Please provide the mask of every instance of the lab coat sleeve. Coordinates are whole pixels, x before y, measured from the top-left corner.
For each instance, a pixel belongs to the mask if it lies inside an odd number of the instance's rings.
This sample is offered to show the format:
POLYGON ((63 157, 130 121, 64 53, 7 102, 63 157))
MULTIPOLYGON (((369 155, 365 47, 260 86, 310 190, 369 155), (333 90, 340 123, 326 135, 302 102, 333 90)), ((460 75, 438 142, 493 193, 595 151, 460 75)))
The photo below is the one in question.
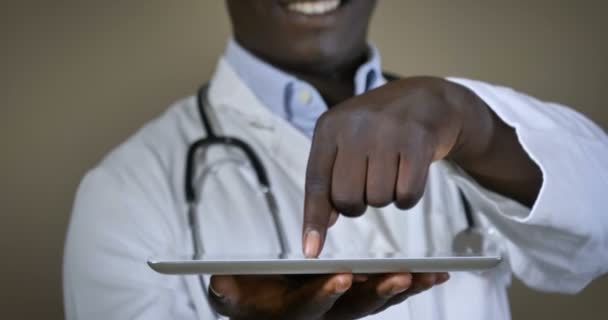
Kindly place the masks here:
MULTIPOLYGON (((92 320, 101 319, 125 320, 130 319, 193 319, 197 317, 188 296, 185 282, 183 277, 161 275, 151 270, 146 263, 148 259, 156 257, 178 243, 178 238, 172 230, 172 223, 163 218, 165 210, 157 204, 162 201, 141 201, 142 194, 137 190, 143 181, 132 177, 119 177, 102 168, 97 168, 87 174, 80 186, 77 195, 66 241, 64 261, 64 293, 66 317, 71 320, 82 319, 92 320)), ((141 187, 149 187, 154 181, 148 181, 141 187)))
POLYGON ((515 128, 519 141, 532 160, 537 163, 543 173, 543 182, 539 195, 531 210, 503 196, 483 188, 459 168, 453 167, 454 179, 474 206, 505 239, 504 248, 512 271, 528 285, 539 290, 572 293, 579 292, 592 280, 608 271, 608 138, 604 131, 580 114, 569 108, 553 103, 546 103, 507 88, 464 79, 449 79, 472 90, 507 124, 515 128))

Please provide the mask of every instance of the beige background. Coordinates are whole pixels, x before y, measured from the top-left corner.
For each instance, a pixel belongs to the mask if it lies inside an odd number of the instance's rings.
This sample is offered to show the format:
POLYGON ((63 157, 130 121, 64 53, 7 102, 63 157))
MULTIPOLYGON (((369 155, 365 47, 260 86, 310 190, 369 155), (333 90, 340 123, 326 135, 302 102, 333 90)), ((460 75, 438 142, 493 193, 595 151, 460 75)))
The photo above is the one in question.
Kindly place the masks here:
MULTIPOLYGON (((0 4, 0 169, 0 315, 14 314, 23 319, 31 318, 58 319, 62 317, 61 279, 61 259, 64 236, 74 192, 80 178, 101 156, 177 98, 191 93, 210 76, 217 56, 222 51, 229 28, 221 0, 192 0, 170 1, 151 0, 55 1, 3 0, 0 4)), ((404 75, 420 74, 459 75, 505 84, 540 97, 570 104, 608 128, 605 93, 608 83, 607 5, 605 1, 542 0, 480 1, 419 1, 383 0, 373 23, 372 39, 382 50, 386 68, 404 75)), ((532 293, 517 284, 511 292, 514 319, 599 319, 607 313, 608 278, 597 282, 576 298, 532 293)))

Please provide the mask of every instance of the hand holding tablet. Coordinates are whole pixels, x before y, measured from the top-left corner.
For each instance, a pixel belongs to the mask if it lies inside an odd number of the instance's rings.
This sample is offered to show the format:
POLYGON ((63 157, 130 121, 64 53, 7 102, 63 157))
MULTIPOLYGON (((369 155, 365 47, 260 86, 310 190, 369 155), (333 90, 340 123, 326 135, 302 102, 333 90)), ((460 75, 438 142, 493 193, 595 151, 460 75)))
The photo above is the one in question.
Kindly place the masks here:
POLYGON ((269 319, 273 318, 296 319, 303 317, 307 319, 354 319, 379 312, 412 296, 449 280, 449 271, 484 270, 492 268, 501 262, 500 256, 458 256, 408 257, 401 254, 377 254, 364 256, 325 256, 315 259, 305 258, 300 255, 295 256, 269 257, 260 256, 246 257, 241 256, 221 257, 206 256, 201 260, 170 260, 148 261, 149 265, 158 272, 172 275, 205 274, 212 275, 208 288, 208 299, 215 311, 230 318, 249 319, 269 319))
POLYGON ((317 275, 307 276, 212 276, 208 295, 211 306, 219 313, 230 318, 247 319, 356 319, 378 312, 403 301, 409 297, 448 280, 449 276, 445 273, 427 273, 421 274, 398 273, 394 274, 377 274, 358 278, 350 274, 317 275))

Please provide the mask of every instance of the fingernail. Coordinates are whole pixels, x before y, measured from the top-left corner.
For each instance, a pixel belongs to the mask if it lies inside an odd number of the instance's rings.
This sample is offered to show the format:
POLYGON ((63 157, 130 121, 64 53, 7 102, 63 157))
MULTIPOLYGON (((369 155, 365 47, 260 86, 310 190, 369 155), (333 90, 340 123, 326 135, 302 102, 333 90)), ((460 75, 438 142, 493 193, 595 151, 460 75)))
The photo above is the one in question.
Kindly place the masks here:
POLYGON ((312 258, 317 257, 319 253, 318 252, 320 247, 321 237, 319 232, 315 230, 310 230, 305 234, 304 245, 304 255, 308 258, 312 258))
POLYGON ((390 298, 404 292, 408 289, 407 287, 399 286, 393 286, 388 290, 385 291, 379 295, 384 296, 390 298))
POLYGON ((343 279, 338 278, 336 281, 335 289, 334 290, 335 294, 342 294, 346 292, 350 287, 350 283, 347 281, 343 279))
POLYGON ((391 295, 397 295, 406 291, 407 289, 408 288, 400 287, 393 287, 391 291, 391 295))
POLYGON ((225 297, 225 296, 214 289, 212 285, 209 285, 209 290, 216 298, 220 299, 224 299, 225 297))

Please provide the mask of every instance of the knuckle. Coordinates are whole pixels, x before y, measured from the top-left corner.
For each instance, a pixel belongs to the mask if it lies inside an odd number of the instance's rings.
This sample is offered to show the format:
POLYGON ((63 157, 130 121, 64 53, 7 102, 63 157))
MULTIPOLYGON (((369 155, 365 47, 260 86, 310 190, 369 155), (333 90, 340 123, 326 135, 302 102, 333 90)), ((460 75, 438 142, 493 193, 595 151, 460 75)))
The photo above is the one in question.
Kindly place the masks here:
POLYGON ((408 137, 407 144, 402 147, 407 151, 417 150, 419 152, 420 148, 425 147, 425 149, 431 149, 435 146, 437 138, 435 133, 437 130, 432 128, 429 124, 420 123, 418 122, 412 121, 403 126, 401 134, 406 137, 408 137))
POLYGON ((333 197, 332 203, 333 203, 335 209, 342 214, 346 216, 353 217, 357 217, 362 215, 365 211, 365 204, 360 200, 355 200, 348 197, 338 195, 333 197))
POLYGON ((384 207, 392 203, 393 199, 392 195, 378 193, 376 192, 368 192, 367 199, 367 204, 373 207, 380 208, 384 207))
POLYGON ((374 116, 374 112, 369 109, 365 108, 361 108, 352 111, 348 113, 348 117, 347 118, 349 126, 348 127, 350 136, 355 137, 359 136, 362 132, 367 132, 370 127, 370 123, 374 116))
POLYGON ((407 190, 409 191, 398 191, 396 196, 395 205, 398 208, 403 210, 408 209, 409 209, 415 206, 421 198, 422 196, 422 192, 418 191, 413 191, 407 190))
POLYGON ((332 114, 328 111, 320 115, 315 125, 314 134, 315 135, 326 132, 332 127, 331 122, 332 124, 332 114))

